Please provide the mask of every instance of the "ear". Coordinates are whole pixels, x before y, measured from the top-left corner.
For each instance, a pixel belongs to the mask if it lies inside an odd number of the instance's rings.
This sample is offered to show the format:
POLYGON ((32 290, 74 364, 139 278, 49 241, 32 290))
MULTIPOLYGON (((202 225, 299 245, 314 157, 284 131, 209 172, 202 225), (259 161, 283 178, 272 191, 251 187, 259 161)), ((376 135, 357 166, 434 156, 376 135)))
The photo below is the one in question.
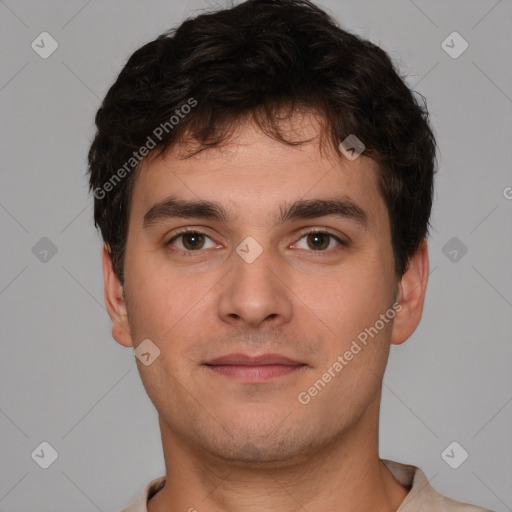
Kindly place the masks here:
POLYGON ((104 280, 104 297, 108 313, 112 321, 112 336, 121 345, 128 347, 133 345, 130 333, 130 329, 128 321, 125 300, 123 296, 123 286, 120 281, 113 268, 112 260, 108 246, 104 243, 102 256, 104 280))
POLYGON ((421 320, 429 272, 429 263, 427 242, 424 238, 416 252, 410 259, 408 269, 403 275, 399 283, 398 292, 398 296, 396 301, 399 305, 396 310, 391 337, 391 343, 398 345, 407 340, 413 333, 421 320))

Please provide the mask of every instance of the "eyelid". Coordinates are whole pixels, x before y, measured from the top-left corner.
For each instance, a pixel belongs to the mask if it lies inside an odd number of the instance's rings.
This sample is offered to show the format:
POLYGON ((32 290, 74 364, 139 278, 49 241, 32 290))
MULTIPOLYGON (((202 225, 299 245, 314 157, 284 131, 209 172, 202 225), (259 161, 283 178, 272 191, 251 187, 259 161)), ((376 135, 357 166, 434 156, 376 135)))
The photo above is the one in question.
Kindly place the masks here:
POLYGON ((336 239, 341 243, 345 245, 349 243, 347 238, 343 235, 339 233, 335 233, 328 228, 318 228, 315 227, 311 228, 304 228, 304 230, 299 232, 299 236, 302 237, 308 234, 312 234, 317 233, 326 234, 336 239))

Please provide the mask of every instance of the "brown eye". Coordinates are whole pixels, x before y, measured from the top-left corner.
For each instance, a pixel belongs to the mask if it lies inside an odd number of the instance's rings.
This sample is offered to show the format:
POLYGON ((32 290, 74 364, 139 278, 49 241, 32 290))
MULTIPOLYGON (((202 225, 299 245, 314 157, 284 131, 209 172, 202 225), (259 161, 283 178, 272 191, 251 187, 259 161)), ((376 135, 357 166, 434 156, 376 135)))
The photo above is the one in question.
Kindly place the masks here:
POLYGON ((328 248, 330 240, 330 236, 325 233, 309 233, 307 237, 309 247, 322 250, 328 248))
MULTIPOLYGON (((320 231, 312 231, 303 234, 300 242, 296 245, 301 249, 312 250, 318 252, 327 252, 333 239, 338 246, 346 246, 347 244, 338 237, 328 232, 320 231), (302 239, 306 239, 305 247, 300 246, 302 239)), ((337 249, 336 245, 331 249, 335 250, 337 249)))
POLYGON ((204 233, 190 230, 187 231, 183 231, 177 234, 167 242, 166 246, 176 246, 176 248, 184 252, 197 252, 205 248, 214 248, 216 244, 211 241, 211 247, 204 247, 208 240, 212 239, 204 233), (179 242, 180 238, 182 242, 179 242))
POLYGON ((182 235, 183 243, 184 247, 188 250, 201 249, 204 244, 204 235, 198 233, 190 232, 182 235))

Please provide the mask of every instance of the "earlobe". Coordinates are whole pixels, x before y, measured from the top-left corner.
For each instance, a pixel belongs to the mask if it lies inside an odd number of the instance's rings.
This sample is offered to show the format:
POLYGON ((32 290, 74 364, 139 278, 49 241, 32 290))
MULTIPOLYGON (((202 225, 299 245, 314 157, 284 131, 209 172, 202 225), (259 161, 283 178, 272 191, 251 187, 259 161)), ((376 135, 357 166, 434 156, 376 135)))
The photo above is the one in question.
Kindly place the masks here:
POLYGON ((112 321, 112 336, 118 343, 126 347, 133 346, 127 315, 127 311, 123 293, 123 286, 120 281, 113 268, 112 260, 108 246, 104 243, 102 255, 104 280, 104 297, 108 313, 112 321))
POLYGON ((398 289, 398 295, 396 301, 401 307, 396 309, 397 313, 394 319, 391 337, 391 343, 398 345, 404 342, 413 334, 419 323, 422 315, 429 272, 428 245, 424 238, 415 254, 410 258, 408 268, 401 278, 398 289))

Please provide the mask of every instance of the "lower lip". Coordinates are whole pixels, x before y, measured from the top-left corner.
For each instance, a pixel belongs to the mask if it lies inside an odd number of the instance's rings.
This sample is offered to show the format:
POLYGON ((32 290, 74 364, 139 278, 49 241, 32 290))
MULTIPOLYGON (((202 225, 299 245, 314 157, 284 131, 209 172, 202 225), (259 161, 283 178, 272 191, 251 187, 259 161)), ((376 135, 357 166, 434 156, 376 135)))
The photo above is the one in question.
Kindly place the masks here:
POLYGON ((239 365, 206 365, 211 369, 225 376, 248 382, 260 382, 291 374, 305 367, 306 365, 291 366, 287 365, 274 364, 272 365, 261 365, 257 366, 239 365))

